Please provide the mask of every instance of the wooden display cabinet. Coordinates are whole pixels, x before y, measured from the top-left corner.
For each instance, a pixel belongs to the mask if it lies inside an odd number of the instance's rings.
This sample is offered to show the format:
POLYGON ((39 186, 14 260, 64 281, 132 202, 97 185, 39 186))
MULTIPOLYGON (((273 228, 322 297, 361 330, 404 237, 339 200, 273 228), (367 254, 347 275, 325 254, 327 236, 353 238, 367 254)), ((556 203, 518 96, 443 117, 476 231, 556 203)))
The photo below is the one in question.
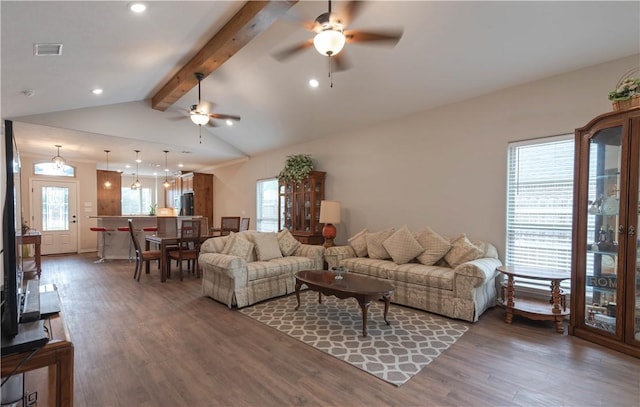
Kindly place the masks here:
POLYGON ((278 221, 279 229, 288 229, 296 239, 305 244, 323 244, 324 240, 322 236, 322 225, 319 221, 320 211, 320 204, 324 197, 324 193, 326 172, 314 171, 310 171, 308 177, 299 182, 279 182, 279 196, 278 221))
POLYGON ((609 113, 599 116, 575 132, 576 148, 576 165, 574 181, 573 251, 572 266, 571 311, 569 333, 640 358, 640 274, 638 270, 640 255, 637 230, 639 221, 640 123, 640 107, 625 111, 609 113))

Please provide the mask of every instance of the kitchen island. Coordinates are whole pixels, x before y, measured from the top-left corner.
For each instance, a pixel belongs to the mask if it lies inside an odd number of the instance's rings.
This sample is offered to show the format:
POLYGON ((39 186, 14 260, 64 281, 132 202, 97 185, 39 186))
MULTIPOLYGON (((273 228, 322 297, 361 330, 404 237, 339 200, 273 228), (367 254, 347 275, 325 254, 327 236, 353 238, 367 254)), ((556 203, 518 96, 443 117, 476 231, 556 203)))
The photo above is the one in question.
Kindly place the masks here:
POLYGON ((128 229, 128 220, 132 220, 135 235, 141 247, 144 247, 146 235, 157 233, 167 235, 178 236, 182 220, 187 219, 203 219, 204 223, 203 230, 208 230, 208 224, 207 219, 200 216, 152 216, 137 215, 133 216, 89 216, 89 219, 96 219, 96 226, 100 228, 105 228, 106 232, 97 232, 97 251, 102 260, 120 260, 135 259, 134 249, 128 229))

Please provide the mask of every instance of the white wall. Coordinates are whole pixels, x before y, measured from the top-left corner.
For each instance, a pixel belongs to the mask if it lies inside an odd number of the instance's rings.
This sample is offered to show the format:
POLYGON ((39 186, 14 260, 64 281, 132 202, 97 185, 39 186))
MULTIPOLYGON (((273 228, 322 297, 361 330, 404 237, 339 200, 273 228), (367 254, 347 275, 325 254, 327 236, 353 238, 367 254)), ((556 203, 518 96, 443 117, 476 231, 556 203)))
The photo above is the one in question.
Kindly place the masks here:
POLYGON ((278 175, 288 154, 306 153, 312 155, 317 170, 327 171, 325 198, 342 201, 342 222, 338 227, 337 244, 345 244, 347 238, 365 227, 375 231, 388 227, 399 227, 406 223, 412 230, 419 230, 428 225, 441 234, 453 236, 463 232, 473 239, 487 240, 495 244, 503 257, 505 234, 506 157, 508 142, 569 133, 584 125, 595 116, 612 110, 606 95, 615 85, 622 73, 639 64, 640 54, 501 91, 459 103, 408 116, 401 119, 378 124, 253 157, 247 162, 216 169, 214 180, 214 217, 239 215, 243 211, 252 218, 251 226, 255 228, 255 180, 278 175))

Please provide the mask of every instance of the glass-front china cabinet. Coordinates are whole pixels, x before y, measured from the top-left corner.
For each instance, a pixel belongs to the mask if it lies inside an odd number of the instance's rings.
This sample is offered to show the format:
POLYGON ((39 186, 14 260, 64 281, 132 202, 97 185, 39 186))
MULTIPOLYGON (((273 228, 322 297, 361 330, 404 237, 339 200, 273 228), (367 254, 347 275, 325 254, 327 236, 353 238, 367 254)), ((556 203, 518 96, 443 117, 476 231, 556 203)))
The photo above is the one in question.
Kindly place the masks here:
POLYGON ((320 204, 324 197, 324 192, 326 172, 316 171, 311 171, 307 177, 299 182, 293 181, 286 182, 282 181, 279 182, 279 230, 288 229, 295 238, 303 243, 310 244, 321 244, 325 241, 322 235, 322 228, 323 224, 319 223, 320 209, 320 204))
POLYGON ((576 161, 573 228, 574 234, 572 267, 571 314, 569 333, 640 358, 640 247, 638 243, 640 158, 640 108, 634 108, 626 111, 609 113, 596 117, 584 127, 576 130, 576 161))

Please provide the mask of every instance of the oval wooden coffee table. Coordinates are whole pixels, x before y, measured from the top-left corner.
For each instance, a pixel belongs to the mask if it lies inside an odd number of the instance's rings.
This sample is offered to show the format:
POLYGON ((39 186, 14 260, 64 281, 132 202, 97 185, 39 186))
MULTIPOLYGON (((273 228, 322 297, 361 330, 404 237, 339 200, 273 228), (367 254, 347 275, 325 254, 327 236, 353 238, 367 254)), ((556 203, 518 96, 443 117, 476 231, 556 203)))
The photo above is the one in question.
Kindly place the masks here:
POLYGON ((389 325, 387 317, 390 301, 394 288, 391 284, 371 278, 366 276, 349 273, 343 274, 343 279, 335 279, 335 273, 325 270, 305 270, 296 273, 295 278, 296 280, 295 291, 297 302, 296 311, 300 306, 300 289, 303 284, 307 285, 310 289, 319 293, 318 302, 322 304, 322 294, 327 295, 332 295, 340 299, 355 298, 358 302, 362 311, 362 316, 363 336, 367 337, 367 313, 369 305, 373 300, 384 299, 385 303, 384 312, 384 321, 389 325))

